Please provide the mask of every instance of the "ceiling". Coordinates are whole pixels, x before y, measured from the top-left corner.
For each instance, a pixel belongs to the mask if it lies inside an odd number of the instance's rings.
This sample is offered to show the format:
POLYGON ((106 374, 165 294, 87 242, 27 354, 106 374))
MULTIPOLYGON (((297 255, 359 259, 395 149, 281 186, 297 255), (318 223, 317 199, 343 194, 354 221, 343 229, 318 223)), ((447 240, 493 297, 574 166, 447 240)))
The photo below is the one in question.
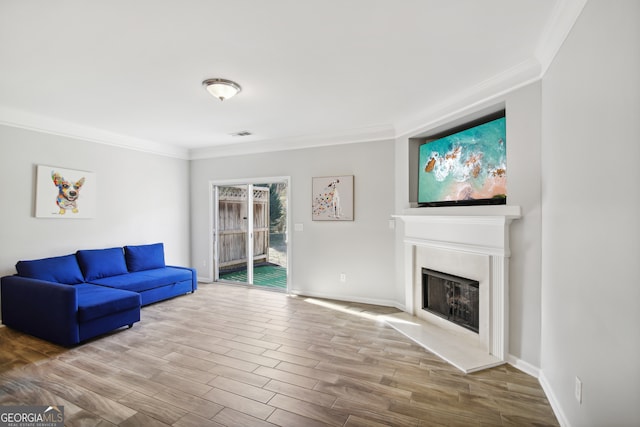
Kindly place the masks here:
POLYGON ((539 78, 558 38, 571 24, 559 25, 575 0, 183 0, 25 1, 0 0, 0 123, 188 158, 240 146, 294 146, 310 141, 343 141, 389 138, 412 131, 432 115, 455 107, 455 103, 539 78), (242 86, 241 94, 222 102, 209 95, 200 82, 216 77, 234 80, 242 86), (239 131, 250 131, 252 136, 230 136, 239 131))

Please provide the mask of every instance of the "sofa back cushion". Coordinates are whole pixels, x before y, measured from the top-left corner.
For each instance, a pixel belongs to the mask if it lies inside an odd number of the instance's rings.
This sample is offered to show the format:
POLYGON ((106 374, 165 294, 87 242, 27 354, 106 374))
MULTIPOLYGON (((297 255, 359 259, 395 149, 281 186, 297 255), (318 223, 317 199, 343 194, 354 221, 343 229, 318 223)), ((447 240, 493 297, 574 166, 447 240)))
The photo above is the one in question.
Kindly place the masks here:
POLYGON ((75 255, 69 255, 35 260, 19 261, 16 265, 16 269, 19 276, 71 285, 82 283, 84 279, 75 255))
POLYGON ((125 246, 124 249, 128 271, 132 272, 163 268, 165 267, 164 250, 163 243, 158 243, 154 244, 133 246, 125 246))
POLYGON ((84 275, 85 281, 125 274, 128 273, 122 247, 102 249, 90 250, 80 250, 76 253, 79 265, 84 275))

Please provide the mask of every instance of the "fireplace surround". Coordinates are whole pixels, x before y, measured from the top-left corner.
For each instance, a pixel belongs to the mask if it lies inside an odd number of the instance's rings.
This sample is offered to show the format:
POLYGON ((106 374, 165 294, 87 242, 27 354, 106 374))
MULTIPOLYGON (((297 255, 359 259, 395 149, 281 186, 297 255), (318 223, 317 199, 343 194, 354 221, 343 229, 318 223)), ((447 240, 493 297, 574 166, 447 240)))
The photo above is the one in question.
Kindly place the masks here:
POLYGON ((425 208, 409 209, 393 217, 401 221, 401 226, 397 228, 402 235, 404 250, 404 265, 405 313, 389 316, 386 321, 393 327, 429 350, 465 372, 471 372, 499 365, 506 361, 508 349, 508 263, 510 255, 509 242, 509 228, 512 221, 521 217, 519 205, 425 208), (422 267, 478 281, 479 312, 477 333, 422 309, 422 267))

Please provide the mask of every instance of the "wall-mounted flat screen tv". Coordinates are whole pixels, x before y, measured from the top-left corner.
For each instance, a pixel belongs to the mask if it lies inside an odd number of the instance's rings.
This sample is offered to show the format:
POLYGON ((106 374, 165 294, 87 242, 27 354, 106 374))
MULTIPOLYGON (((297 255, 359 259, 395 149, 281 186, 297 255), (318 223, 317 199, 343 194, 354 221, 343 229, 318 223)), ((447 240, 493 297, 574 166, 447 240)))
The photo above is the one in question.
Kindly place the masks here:
POLYGON ((466 205, 483 205, 506 204, 507 193, 506 128, 506 119, 503 113, 476 121, 463 129, 428 142, 419 147, 418 194, 418 207, 466 205))

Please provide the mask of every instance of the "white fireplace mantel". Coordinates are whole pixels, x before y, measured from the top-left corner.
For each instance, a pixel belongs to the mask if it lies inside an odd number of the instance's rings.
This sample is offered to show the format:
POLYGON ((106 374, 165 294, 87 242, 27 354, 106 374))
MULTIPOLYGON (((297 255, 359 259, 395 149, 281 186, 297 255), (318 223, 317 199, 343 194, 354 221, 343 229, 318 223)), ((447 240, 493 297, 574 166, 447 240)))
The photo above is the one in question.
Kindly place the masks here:
POLYGON ((388 320, 389 324, 465 372, 470 372, 505 363, 508 351, 508 261, 511 254, 509 246, 509 227, 512 221, 521 217, 520 206, 502 205, 489 206, 467 206, 408 209, 393 217, 402 221, 404 226, 405 268, 405 314, 388 320), (430 319, 431 315, 424 313, 415 298, 419 267, 416 253, 422 248, 458 257, 465 254, 478 255, 488 258, 488 290, 484 305, 481 301, 480 313, 486 317, 487 329, 479 337, 467 331, 459 331, 446 325, 439 319, 430 319), (470 342, 463 348, 459 346, 461 338, 470 342))
POLYGON ((428 244, 432 246, 440 246, 444 249, 448 248, 492 255, 510 256, 508 234, 511 221, 521 217, 520 206, 497 205, 493 206, 466 206, 446 208, 415 208, 405 210, 403 215, 393 215, 394 218, 401 219, 405 224, 404 242, 412 240, 419 244, 428 244))

